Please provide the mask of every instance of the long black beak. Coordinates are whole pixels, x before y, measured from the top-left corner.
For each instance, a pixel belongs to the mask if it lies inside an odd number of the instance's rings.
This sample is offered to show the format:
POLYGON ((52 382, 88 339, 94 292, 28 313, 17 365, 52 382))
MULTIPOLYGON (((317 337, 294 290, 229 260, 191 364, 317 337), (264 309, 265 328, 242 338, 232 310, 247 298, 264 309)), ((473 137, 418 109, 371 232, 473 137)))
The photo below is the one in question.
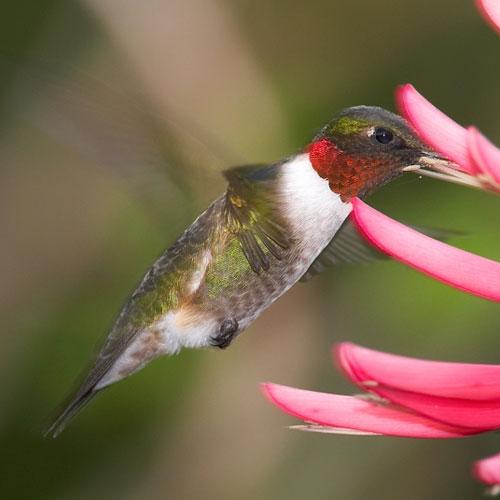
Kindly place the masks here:
POLYGON ((485 189, 480 181, 475 177, 463 171, 460 166, 435 152, 430 150, 425 150, 414 164, 402 168, 402 172, 411 172, 449 182, 479 189, 485 189))

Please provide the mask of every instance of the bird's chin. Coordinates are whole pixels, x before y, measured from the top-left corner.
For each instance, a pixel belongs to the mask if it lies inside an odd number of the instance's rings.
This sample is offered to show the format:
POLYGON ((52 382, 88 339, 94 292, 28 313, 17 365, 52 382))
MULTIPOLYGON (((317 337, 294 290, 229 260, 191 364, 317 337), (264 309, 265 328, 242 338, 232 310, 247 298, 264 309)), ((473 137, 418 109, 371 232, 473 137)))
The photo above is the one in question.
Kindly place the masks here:
POLYGON ((430 177, 457 184, 478 188, 482 188, 481 184, 477 178, 465 172, 455 163, 434 153, 430 153, 420 157, 414 164, 406 166, 401 169, 402 172, 411 172, 420 175, 430 177))

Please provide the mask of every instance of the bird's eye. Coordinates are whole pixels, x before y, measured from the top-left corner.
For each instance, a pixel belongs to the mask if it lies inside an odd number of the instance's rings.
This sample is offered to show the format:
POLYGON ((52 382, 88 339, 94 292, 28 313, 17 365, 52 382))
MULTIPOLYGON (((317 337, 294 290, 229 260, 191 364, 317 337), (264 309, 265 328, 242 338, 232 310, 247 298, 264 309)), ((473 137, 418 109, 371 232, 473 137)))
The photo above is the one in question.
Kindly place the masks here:
POLYGON ((377 141, 382 144, 388 144, 392 141, 394 137, 393 133, 389 130, 384 128, 379 127, 375 129, 375 131, 374 136, 377 141))

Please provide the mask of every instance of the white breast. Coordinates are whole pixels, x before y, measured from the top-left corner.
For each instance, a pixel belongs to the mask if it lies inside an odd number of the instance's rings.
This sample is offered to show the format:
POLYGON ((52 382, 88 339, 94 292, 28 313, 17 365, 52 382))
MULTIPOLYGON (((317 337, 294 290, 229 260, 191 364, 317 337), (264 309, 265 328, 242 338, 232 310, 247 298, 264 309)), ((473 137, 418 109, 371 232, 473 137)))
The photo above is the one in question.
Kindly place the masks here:
POLYGON ((285 215, 288 219, 296 237, 304 243, 314 256, 311 261, 315 258, 328 243, 352 210, 352 204, 341 200, 340 196, 331 190, 327 181, 319 176, 310 163, 308 154, 301 154, 283 165, 283 171, 280 186, 280 193, 285 215))

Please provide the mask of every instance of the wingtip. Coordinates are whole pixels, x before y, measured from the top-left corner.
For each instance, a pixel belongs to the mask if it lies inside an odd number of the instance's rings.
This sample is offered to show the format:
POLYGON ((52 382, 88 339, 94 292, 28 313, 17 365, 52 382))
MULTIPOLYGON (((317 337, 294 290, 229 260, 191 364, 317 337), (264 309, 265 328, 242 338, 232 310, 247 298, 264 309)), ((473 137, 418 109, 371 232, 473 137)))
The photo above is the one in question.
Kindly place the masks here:
POLYGON ((47 438, 51 437, 56 438, 61 434, 73 418, 95 395, 98 391, 92 389, 82 394, 78 394, 74 397, 73 397, 69 403, 64 405, 63 408, 43 432, 43 436, 47 438))
POLYGON ((66 427, 72 417, 65 412, 56 417, 42 432, 44 438, 52 438, 54 439, 58 437, 66 427))
POLYGON ((58 437, 60 433, 64 430, 65 426, 66 425, 60 425, 60 424, 57 420, 47 426, 42 432, 42 436, 47 439, 51 438, 54 439, 58 437))

